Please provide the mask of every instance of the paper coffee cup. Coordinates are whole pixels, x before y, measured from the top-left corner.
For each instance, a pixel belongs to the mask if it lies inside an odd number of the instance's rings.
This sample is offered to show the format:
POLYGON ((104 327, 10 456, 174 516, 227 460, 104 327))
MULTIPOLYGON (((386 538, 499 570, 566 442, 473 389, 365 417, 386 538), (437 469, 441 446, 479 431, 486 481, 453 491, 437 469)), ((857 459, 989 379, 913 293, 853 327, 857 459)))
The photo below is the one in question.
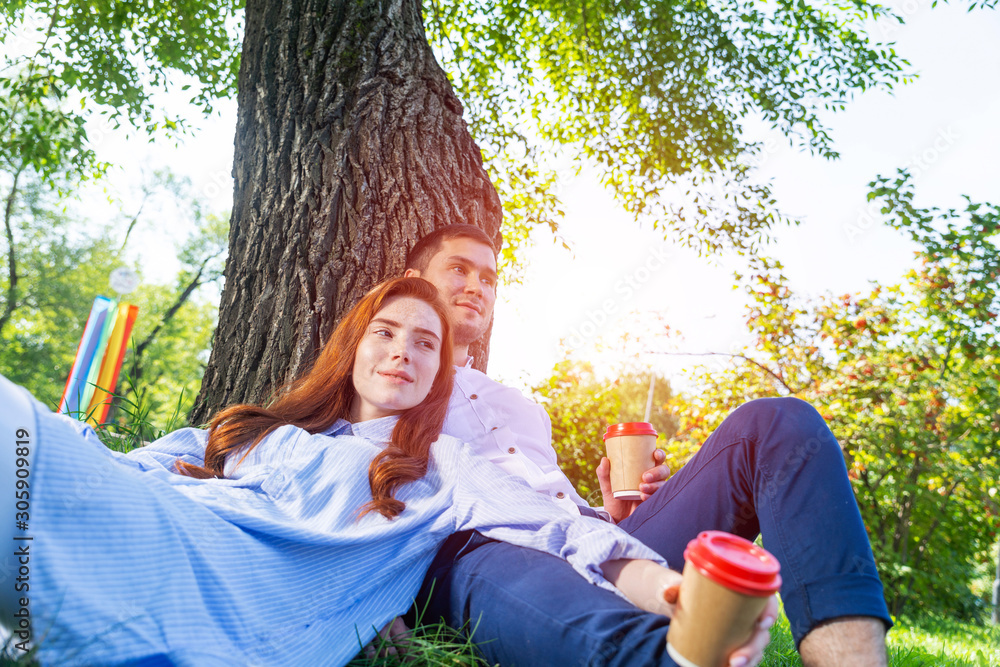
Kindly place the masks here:
POLYGON ((780 565, 773 555, 744 538, 720 531, 705 531, 689 543, 684 553, 685 563, 677 606, 668 631, 668 654, 682 667, 722 667, 728 664, 728 657, 734 650, 748 641, 752 635, 758 618, 765 608, 768 598, 781 588, 780 565))
POLYGON ((655 465, 654 452, 656 448, 656 432, 651 424, 643 422, 631 422, 609 425, 603 437, 611 466, 610 479, 614 497, 626 500, 639 500, 641 495, 639 488, 642 474, 655 465))

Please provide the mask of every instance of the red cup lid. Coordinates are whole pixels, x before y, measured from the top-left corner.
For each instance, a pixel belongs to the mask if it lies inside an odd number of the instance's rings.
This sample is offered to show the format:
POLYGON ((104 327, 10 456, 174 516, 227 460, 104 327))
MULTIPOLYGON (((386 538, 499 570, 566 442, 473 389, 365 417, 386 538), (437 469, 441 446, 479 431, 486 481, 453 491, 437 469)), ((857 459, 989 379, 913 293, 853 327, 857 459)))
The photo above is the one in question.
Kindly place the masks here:
POLYGON ((780 564, 774 556, 764 549, 741 537, 721 531, 704 531, 688 543, 684 556, 700 573, 727 588, 746 595, 766 597, 778 591, 781 585, 780 564))
POLYGON ((651 435, 655 437, 657 433, 652 424, 644 422, 629 422, 609 425, 606 432, 603 437, 604 440, 614 437, 618 437, 632 435, 651 435))

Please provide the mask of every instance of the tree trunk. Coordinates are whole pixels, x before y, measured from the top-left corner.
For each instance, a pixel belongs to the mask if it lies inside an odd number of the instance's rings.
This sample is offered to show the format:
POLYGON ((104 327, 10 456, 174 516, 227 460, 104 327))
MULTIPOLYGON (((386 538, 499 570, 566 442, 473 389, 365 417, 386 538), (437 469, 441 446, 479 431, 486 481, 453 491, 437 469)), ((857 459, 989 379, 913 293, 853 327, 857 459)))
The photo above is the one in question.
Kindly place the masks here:
MULTIPOLYGON (((205 423, 217 409, 239 402, 260 402, 309 366, 341 316, 375 283, 400 274, 407 251, 419 237, 444 224, 462 222, 477 225, 498 241, 501 212, 498 196, 483 168, 481 154, 462 119, 463 109, 432 53, 424 32, 419 0, 249 0, 246 9, 246 27, 240 72, 234 172, 235 186, 229 254, 215 340, 200 394, 190 417, 192 423, 205 423)), ((479 361, 485 367, 485 347, 479 361)))
POLYGON ((17 307, 17 287, 18 279, 15 242, 12 229, 13 223, 14 204, 19 194, 18 184, 19 178, 24 169, 23 163, 14 172, 10 191, 5 200, 4 215, 5 234, 8 245, 7 267, 8 271, 8 288, 2 313, 0 317, 0 333, 4 329, 17 307))

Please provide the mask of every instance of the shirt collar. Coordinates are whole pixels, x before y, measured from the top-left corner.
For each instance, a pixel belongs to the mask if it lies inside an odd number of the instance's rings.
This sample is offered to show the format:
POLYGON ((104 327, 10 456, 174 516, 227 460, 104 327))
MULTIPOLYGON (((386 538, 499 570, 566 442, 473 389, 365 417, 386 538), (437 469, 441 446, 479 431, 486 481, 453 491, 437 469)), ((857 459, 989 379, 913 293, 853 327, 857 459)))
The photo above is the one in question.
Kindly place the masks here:
POLYGON ((335 437, 341 435, 353 435, 352 424, 344 419, 338 419, 336 422, 323 432, 324 435, 335 437))
POLYGON ((467 357, 466 362, 459 367, 469 368, 473 367, 474 358, 470 355, 468 356, 467 357))
POLYGON ((352 435, 376 442, 389 442, 395 425, 398 420, 398 416, 388 416, 381 418, 355 423, 351 423, 343 419, 339 419, 323 433, 329 436, 352 435))

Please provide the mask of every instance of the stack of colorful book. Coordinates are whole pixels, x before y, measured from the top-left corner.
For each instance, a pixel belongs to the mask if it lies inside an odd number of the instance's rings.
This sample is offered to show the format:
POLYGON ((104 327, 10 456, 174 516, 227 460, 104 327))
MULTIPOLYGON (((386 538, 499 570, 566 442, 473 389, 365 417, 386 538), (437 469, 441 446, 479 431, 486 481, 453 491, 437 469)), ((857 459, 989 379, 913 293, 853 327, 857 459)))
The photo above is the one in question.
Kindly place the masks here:
POLYGON ((59 407, 60 412, 85 420, 95 426, 104 422, 109 410, 127 347, 130 334, 138 312, 137 306, 98 296, 91 309, 59 407))

